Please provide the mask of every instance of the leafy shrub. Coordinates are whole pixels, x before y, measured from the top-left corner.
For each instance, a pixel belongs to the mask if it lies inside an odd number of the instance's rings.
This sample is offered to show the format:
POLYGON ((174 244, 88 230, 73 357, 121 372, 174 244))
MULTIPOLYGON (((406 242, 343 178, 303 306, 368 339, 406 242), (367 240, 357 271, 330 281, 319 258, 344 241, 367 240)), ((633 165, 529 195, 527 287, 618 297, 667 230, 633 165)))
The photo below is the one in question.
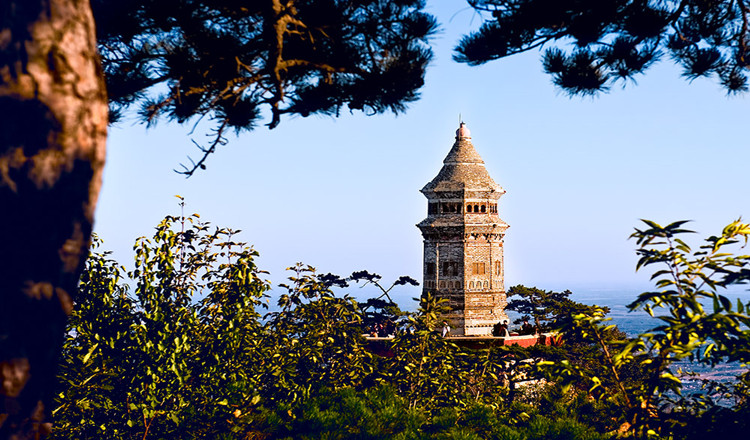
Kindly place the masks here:
MULTIPOLYGON (((718 290, 750 278, 749 257, 721 250, 750 235, 750 227, 736 221, 694 254, 679 238, 681 222, 664 227, 648 222, 648 229, 634 233, 640 245, 641 265, 665 264, 669 267, 654 274, 661 291, 643 293, 632 308, 666 307, 668 313, 659 317, 660 327, 631 339, 606 322, 606 309, 574 303, 564 294, 525 288, 530 313, 562 332, 563 346, 507 347, 500 345, 471 350, 439 335, 445 302, 426 295, 415 314, 394 309, 386 288, 380 298, 361 304, 349 295, 337 296, 331 288, 343 288, 348 280, 379 283, 380 277, 361 270, 345 281, 331 274, 319 276, 312 267, 296 264, 280 298, 278 311, 260 316, 269 285, 255 264, 256 253, 243 243, 233 241, 234 231, 211 227, 196 216, 169 216, 159 224, 153 237, 136 241, 134 270, 128 271, 95 246, 86 267, 64 345, 54 432, 56 438, 160 439, 167 438, 266 439, 306 438, 355 439, 559 439, 596 440, 621 435, 694 439, 706 433, 737 436, 747 430, 749 394, 747 380, 722 388, 720 395, 735 403, 733 408, 722 407, 712 394, 681 396, 682 383, 672 368, 679 359, 691 359, 711 365, 727 360, 750 360, 749 305, 729 303, 718 290), (385 320, 393 324, 388 356, 374 355, 364 336, 372 324, 385 320), (535 385, 519 387, 519 381, 545 379, 535 385), (713 311, 706 311, 700 300, 713 302, 713 311), (545 294, 542 303, 534 305, 540 291, 545 294)), ((403 276, 394 285, 416 283, 403 276)))

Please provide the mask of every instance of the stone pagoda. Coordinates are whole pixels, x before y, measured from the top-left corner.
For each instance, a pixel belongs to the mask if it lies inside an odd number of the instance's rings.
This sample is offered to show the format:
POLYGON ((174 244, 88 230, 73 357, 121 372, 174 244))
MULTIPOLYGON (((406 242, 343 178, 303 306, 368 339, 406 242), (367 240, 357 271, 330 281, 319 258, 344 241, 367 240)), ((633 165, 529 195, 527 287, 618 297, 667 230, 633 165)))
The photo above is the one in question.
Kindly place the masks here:
POLYGON ((484 336, 491 335, 493 325, 502 320, 509 320, 504 310, 507 303, 504 282, 503 238, 508 225, 498 216, 498 200, 506 192, 489 175, 483 161, 472 144, 470 132, 463 121, 456 132, 455 141, 438 175, 421 190, 428 200, 428 217, 417 225, 422 233, 424 240, 423 296, 429 293, 436 297, 448 299, 451 310, 444 318, 450 323, 452 336, 484 336))

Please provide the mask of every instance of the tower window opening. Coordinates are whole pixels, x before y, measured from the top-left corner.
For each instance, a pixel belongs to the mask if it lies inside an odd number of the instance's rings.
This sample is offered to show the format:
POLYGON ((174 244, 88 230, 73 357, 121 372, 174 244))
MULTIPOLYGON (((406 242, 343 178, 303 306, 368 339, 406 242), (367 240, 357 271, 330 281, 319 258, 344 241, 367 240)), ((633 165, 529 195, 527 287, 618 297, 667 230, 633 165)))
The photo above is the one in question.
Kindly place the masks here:
POLYGON ((445 276, 451 277, 458 276, 458 262, 444 261, 442 265, 442 275, 445 276))
POLYGON ((481 212, 484 213, 486 212, 486 207, 483 203, 481 206, 481 212))
POLYGON ((479 205, 474 205, 474 212, 479 212, 479 205))
POLYGON ((445 281, 441 281, 440 284, 440 289, 444 289, 445 287, 445 281))
POLYGON ((483 286, 486 290, 489 286, 489 285, 488 281, 484 281, 484 284, 483 286))
POLYGON ((463 208, 463 204, 461 203, 449 203, 445 202, 440 204, 440 211, 445 214, 448 213, 461 213, 463 208))
POLYGON ((467 205, 467 212, 470 213, 472 212, 472 205, 467 205))
POLYGON ((425 274, 428 275, 435 275, 435 263, 433 262, 427 262, 425 266, 425 274))
POLYGON ((495 261, 495 275, 502 275, 502 265, 500 261, 495 261))
POLYGON ((472 266, 473 271, 472 271, 474 275, 485 275, 486 271, 485 267, 485 263, 481 262, 474 262, 472 266))
POLYGON ((473 290, 474 288, 474 283, 472 280, 469 284, 469 289, 473 290))

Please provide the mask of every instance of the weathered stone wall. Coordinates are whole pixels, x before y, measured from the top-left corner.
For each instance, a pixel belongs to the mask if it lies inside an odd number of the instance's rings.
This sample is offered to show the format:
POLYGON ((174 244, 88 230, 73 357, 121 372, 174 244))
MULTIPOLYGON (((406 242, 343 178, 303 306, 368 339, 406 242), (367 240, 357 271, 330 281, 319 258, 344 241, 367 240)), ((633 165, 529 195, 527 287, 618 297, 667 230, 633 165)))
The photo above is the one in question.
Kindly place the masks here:
POLYGON ((499 321, 509 319, 504 311, 506 300, 504 285, 503 231, 501 226, 485 223, 467 224, 462 221, 471 215, 465 214, 451 220, 464 225, 424 229, 424 251, 423 294, 429 293, 448 300, 453 313, 447 317, 453 329, 452 333, 458 335, 489 335, 493 326, 499 321))

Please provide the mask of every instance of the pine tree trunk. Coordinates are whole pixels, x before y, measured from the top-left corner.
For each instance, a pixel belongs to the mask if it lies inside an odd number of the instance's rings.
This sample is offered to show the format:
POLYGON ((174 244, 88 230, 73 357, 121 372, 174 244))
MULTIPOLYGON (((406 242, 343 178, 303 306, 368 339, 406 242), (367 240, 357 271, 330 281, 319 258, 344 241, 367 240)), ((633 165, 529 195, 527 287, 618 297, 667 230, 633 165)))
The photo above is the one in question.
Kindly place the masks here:
POLYGON ((27 439, 43 437, 49 429, 48 417, 51 410, 57 359, 80 273, 87 253, 105 156, 107 113, 106 93, 96 47, 94 25, 88 0, 1 0, 0 5, 0 439, 27 439))

